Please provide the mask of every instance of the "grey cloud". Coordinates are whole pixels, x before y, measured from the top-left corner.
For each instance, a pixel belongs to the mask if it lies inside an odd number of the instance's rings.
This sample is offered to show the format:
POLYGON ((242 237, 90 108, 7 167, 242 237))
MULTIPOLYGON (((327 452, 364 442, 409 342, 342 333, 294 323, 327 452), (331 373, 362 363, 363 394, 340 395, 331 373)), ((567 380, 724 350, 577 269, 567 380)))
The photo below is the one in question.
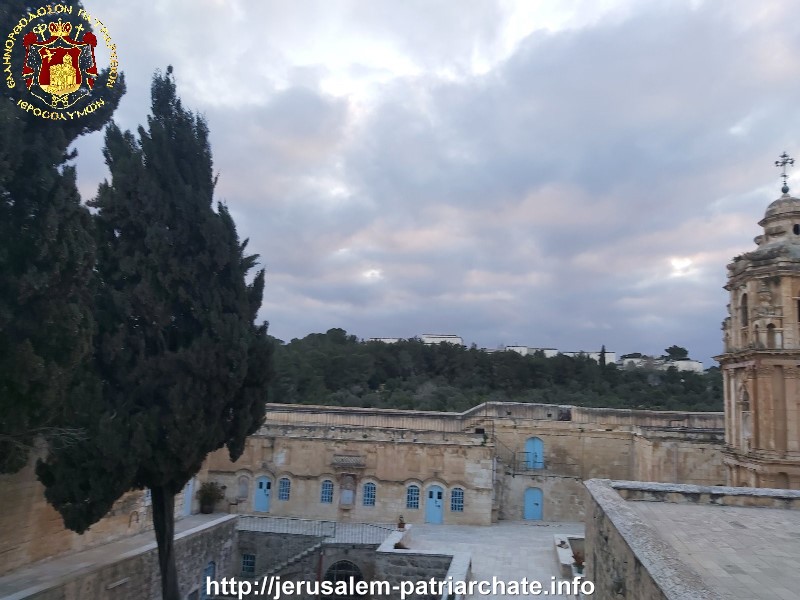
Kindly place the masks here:
MULTIPOLYGON (((552 33, 537 30, 524 39, 509 58, 482 76, 468 74, 473 56, 496 53, 507 12, 503 3, 279 3, 215 5, 164 2, 161 10, 142 8, 153 18, 150 39, 142 39, 141 29, 118 27, 119 47, 137 48, 124 65, 131 90, 117 118, 127 128, 145 120, 152 69, 174 63, 184 102, 205 112, 210 124, 220 197, 229 203, 240 230, 269 271, 263 315, 284 340, 339 325, 360 336, 415 335, 427 330, 454 332, 485 346, 507 343, 556 346, 568 350, 606 346, 616 351, 658 352, 675 342, 705 361, 720 348, 719 322, 725 309, 724 268, 731 255, 750 247, 759 217, 778 191, 770 160, 786 147, 791 153, 800 119, 800 38, 793 27, 798 10, 783 3, 705 2, 693 10, 688 3, 633 3, 630 16, 552 33), (332 69, 293 58, 304 46, 332 42, 389 46, 422 70, 418 76, 393 77, 367 55, 338 72, 374 84, 367 108, 320 91, 332 69), (671 277, 671 258, 693 259, 694 276, 671 277), (191 47, 189 31, 208 31, 208 48, 191 47), (370 280, 362 274, 379 268, 383 278, 370 280), (442 78, 442 69, 455 70, 456 78, 442 78)), ((136 18, 130 5, 108 3, 109 19, 136 18)), ((82 156, 81 179, 103 171, 82 156)))

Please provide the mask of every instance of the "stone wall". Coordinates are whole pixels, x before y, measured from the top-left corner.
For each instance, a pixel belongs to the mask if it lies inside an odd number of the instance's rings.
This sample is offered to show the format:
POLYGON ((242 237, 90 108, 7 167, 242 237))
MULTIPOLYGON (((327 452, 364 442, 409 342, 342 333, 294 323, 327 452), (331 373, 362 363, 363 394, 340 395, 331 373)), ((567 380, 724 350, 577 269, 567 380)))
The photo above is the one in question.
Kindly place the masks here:
POLYGON ((632 480, 701 485, 724 485, 726 481, 726 473, 722 458, 722 448, 723 436, 721 432, 691 432, 637 429, 633 439, 634 463, 631 475, 627 478, 632 480))
POLYGON ((574 521, 584 518, 584 495, 583 480, 595 478, 626 479, 706 485, 716 485, 725 482, 725 473, 721 454, 722 434, 720 430, 688 431, 668 428, 616 427, 591 428, 571 422, 522 421, 518 419, 498 418, 494 423, 494 433, 499 443, 498 453, 504 467, 500 477, 499 519, 521 519, 523 515, 524 493, 528 487, 540 488, 543 493, 543 519, 553 521, 574 521), (532 470, 519 467, 521 453, 525 452, 525 441, 533 436, 542 440, 544 449, 544 468, 532 470))
POLYGON ((507 476, 502 479, 502 501, 499 513, 499 518, 505 520, 523 520, 525 491, 529 488, 538 488, 542 490, 543 502, 542 519, 546 521, 575 521, 581 519, 584 513, 585 490, 582 481, 578 478, 538 475, 519 474, 513 477, 507 476))
POLYGON ((65 528, 61 516, 45 499, 43 486, 37 480, 34 471, 36 457, 32 457, 28 465, 14 475, 0 475, 0 547, 0 576, 34 562, 64 554, 76 552, 146 531, 152 528, 150 509, 143 492, 130 492, 114 504, 110 512, 81 536, 65 528))
POLYGON ((522 519, 525 489, 538 486, 544 493, 543 519, 568 522, 584 518, 582 480, 591 478, 634 479, 714 485, 725 481, 721 453, 723 417, 718 413, 694 413, 600 409, 513 403, 487 403, 461 413, 448 413, 332 407, 269 405, 266 424, 250 439, 240 460, 231 464, 225 452, 212 453, 199 477, 226 485, 227 502, 239 513, 254 513, 254 486, 259 477, 269 477, 272 488, 268 514, 350 522, 395 522, 401 513, 409 524, 425 521, 424 503, 427 489, 436 484, 444 490, 444 523, 486 525, 496 519, 522 519), (527 440, 536 436, 544 443, 544 468, 530 471, 520 467, 527 440), (410 484, 421 487, 420 509, 407 509, 406 494, 410 484), (363 506, 363 485, 369 481, 378 487, 375 506, 363 506), (452 489, 464 489, 464 511, 450 511, 452 489), (333 502, 320 502, 322 480, 327 479, 334 483, 333 502), (278 498, 278 480, 286 477, 292 486, 289 501, 278 498), (341 490, 351 487, 353 502, 348 504, 341 490))
MULTIPOLYGON (((161 592, 157 550, 154 543, 132 556, 123 556, 116 563, 94 570, 87 570, 55 587, 27 596, 32 600, 160 600, 161 592)), ((211 523, 176 535, 175 552, 180 592, 182 598, 201 587, 205 568, 213 561, 216 565, 215 579, 231 576, 231 569, 236 550, 237 534, 235 517, 226 516, 211 523)))
POLYGON ((444 523, 487 525, 491 523, 494 449, 473 434, 449 434, 448 440, 422 440, 422 433, 411 432, 314 429, 303 426, 298 429, 287 428, 282 435, 267 429, 270 437, 260 434, 249 439, 242 457, 233 464, 223 450, 210 455, 199 477, 225 484, 228 502, 234 502, 238 513, 255 513, 254 497, 258 477, 268 477, 272 486, 268 511, 271 516, 299 516, 305 518, 351 522, 396 523, 401 514, 408 523, 423 523, 425 518, 425 500, 428 489, 435 485, 443 488, 444 523), (419 509, 407 509, 407 488, 413 484, 420 488, 419 509), (465 491, 463 511, 451 511, 451 491, 457 487, 465 491), (363 487, 368 481, 376 485, 375 506, 364 506, 363 487), (326 479, 333 482, 332 503, 321 503, 321 482, 326 479), (280 478, 290 479, 289 500, 281 500, 278 491, 280 478), (353 490, 350 503, 342 492, 348 485, 353 490))
POLYGON ((237 577, 241 577, 242 554, 252 554, 256 556, 255 575, 256 579, 278 565, 320 542, 322 538, 309 535, 286 534, 246 531, 239 531, 238 538, 238 546, 233 567, 233 574, 237 577))
MULTIPOLYGON (((428 582, 432 579, 443 582, 447 577, 454 558, 452 554, 435 553, 409 549, 413 547, 413 526, 406 531, 399 531, 391 534, 380 546, 375 553, 375 565, 374 578, 379 581, 388 583, 392 590, 389 595, 383 596, 391 600, 398 600, 401 596, 401 586, 424 581, 428 582), (398 543, 406 548, 394 548, 398 543)), ((405 593, 405 598, 413 600, 427 600, 430 596, 405 593)))
POLYGON ((724 413, 714 412, 659 411, 583 407, 507 402, 492 402, 479 405, 460 413, 409 410, 297 405, 268 404, 266 422, 286 425, 314 424, 337 427, 343 426, 452 432, 465 431, 471 425, 484 419, 511 418, 526 420, 558 420, 560 411, 569 410, 572 422, 581 424, 703 428, 724 428, 724 413))

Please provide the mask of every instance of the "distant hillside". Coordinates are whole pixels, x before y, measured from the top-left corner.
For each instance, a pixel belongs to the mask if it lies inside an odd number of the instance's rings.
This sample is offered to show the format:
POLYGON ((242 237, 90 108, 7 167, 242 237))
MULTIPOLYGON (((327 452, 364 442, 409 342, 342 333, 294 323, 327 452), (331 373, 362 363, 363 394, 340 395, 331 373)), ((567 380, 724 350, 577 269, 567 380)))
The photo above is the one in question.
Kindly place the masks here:
POLYGON ((489 353, 450 344, 426 345, 418 340, 406 340, 395 343, 361 342, 341 329, 332 329, 324 334, 312 334, 285 344, 278 342, 275 359, 277 372, 271 402, 447 411, 462 411, 486 401, 506 401, 576 405, 581 406, 667 410, 717 411, 723 410, 721 375, 715 366, 703 374, 670 370, 660 371, 645 368, 625 369, 612 364, 603 366, 588 358, 559 355, 549 358, 540 355, 524 356, 511 351, 489 353))

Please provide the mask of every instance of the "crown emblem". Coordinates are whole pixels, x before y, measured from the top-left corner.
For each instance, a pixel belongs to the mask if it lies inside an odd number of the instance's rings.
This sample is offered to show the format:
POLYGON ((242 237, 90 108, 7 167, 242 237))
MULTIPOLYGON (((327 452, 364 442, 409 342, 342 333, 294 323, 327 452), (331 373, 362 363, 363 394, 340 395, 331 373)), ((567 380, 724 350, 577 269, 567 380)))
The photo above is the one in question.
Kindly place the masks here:
POLYGON ((68 36, 72 28, 72 24, 68 22, 64 23, 59 18, 58 22, 51 22, 48 27, 49 32, 56 37, 64 37, 68 36))

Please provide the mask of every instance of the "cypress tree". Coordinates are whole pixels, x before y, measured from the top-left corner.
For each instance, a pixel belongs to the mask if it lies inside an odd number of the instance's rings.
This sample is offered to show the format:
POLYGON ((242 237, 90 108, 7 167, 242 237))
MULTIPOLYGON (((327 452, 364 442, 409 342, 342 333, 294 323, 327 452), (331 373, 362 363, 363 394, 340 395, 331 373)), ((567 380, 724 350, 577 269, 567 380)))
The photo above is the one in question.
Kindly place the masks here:
POLYGON ((112 125, 107 128, 105 154, 112 180, 101 185, 96 202, 97 214, 99 287, 96 312, 98 323, 95 362, 102 384, 102 404, 82 415, 92 434, 88 439, 53 453, 37 470, 49 500, 61 513, 67 526, 81 533, 98 520, 125 490, 151 488, 164 600, 179 600, 173 549, 175 496, 199 469, 208 453, 226 445, 234 461, 242 452, 246 437, 262 424, 271 372, 272 347, 265 324, 255 324, 264 285, 263 269, 248 286, 245 278, 258 257, 245 254, 246 242, 240 244, 231 215, 224 205, 213 206, 214 177, 206 122, 181 106, 170 66, 164 75, 156 74, 152 86, 152 113, 146 130, 140 126, 137 137, 112 125))
MULTIPOLYGON (((75 168, 68 163, 76 154, 67 150, 78 136, 102 128, 109 120, 125 88, 120 78, 113 88, 106 88, 107 71, 100 74, 95 89, 102 90, 103 106, 91 114, 71 121, 47 120, 20 109, 15 103, 30 96, 20 82, 24 52, 18 46, 11 54, 11 63, 4 63, 3 95, 0 99, 0 473, 16 472, 25 464, 36 437, 64 443, 79 431, 72 426, 66 401, 79 403, 88 389, 84 364, 90 355, 93 330, 91 295, 95 247, 92 235, 92 219, 77 193, 75 168), (18 78, 15 88, 7 89, 6 78, 9 73, 18 78)), ((29 2, 8 0, 0 4, 0 30, 4 38, 28 11, 29 2)), ((68 2, 76 15, 81 6, 79 2, 68 2)))

